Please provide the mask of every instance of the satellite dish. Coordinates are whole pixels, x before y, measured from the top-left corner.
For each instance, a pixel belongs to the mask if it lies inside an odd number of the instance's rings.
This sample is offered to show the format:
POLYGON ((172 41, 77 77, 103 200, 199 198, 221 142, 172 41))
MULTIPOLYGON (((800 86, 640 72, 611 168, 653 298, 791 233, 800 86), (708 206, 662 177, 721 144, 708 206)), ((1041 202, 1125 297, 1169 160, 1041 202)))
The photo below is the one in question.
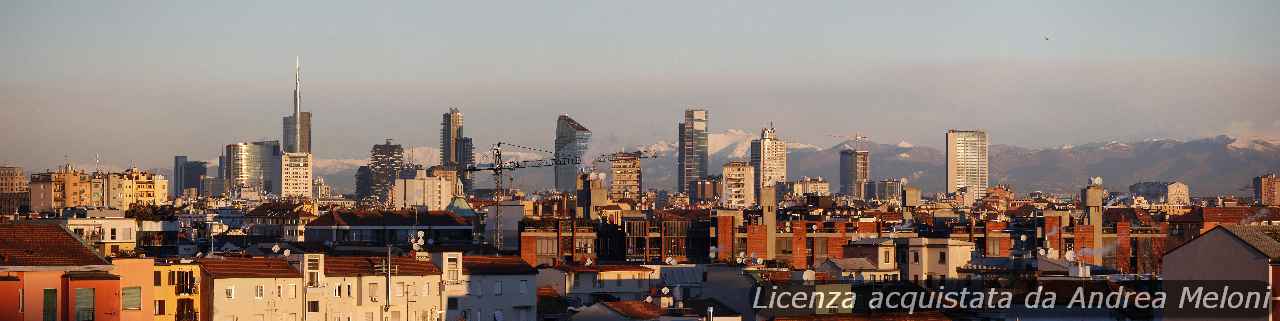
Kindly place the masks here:
POLYGON ((738 257, 736 260, 737 263, 740 264, 744 263, 744 261, 745 259, 741 257, 738 257))
POLYGON ((416 232, 417 237, 421 238, 425 236, 425 232, 420 230, 416 232))
POLYGON ((675 259, 672 257, 667 257, 664 262, 669 265, 673 265, 677 263, 675 259))
POLYGON ((756 258, 757 265, 758 264, 762 264, 764 263, 764 259, 762 258, 756 258))
POLYGON ((665 295, 670 293, 670 288, 666 287, 662 287, 664 288, 661 288, 661 293, 665 295))
POLYGON ((195 257, 202 257, 203 253, 204 252, 199 252, 195 254, 195 257))
POLYGON ((746 257, 746 253, 740 251, 737 256, 740 257, 746 257))
POLYGON ((589 266, 593 265, 593 263, 594 263, 592 259, 588 258, 584 263, 584 265, 589 266))
POLYGON ((274 244, 271 249, 272 253, 279 253, 281 250, 281 248, 279 244, 274 244))
POLYGON ((1024 234, 1020 236, 1020 240, 1024 242, 1027 240, 1027 236, 1024 234))
POLYGON ((1038 251, 1039 255, 1042 256, 1047 256, 1047 250, 1044 248, 1040 248, 1038 251))
POLYGON ((282 254, 284 255, 282 256, 290 256, 291 254, 291 250, 287 249, 285 249, 282 254))
POLYGON ((1068 262, 1073 262, 1076 260, 1076 256, 1074 250, 1068 250, 1065 254, 1064 256, 1065 260, 1070 261, 1068 262))
POLYGON ((647 303, 652 303, 653 301, 653 297, 651 296, 645 296, 647 297, 643 300, 647 303))

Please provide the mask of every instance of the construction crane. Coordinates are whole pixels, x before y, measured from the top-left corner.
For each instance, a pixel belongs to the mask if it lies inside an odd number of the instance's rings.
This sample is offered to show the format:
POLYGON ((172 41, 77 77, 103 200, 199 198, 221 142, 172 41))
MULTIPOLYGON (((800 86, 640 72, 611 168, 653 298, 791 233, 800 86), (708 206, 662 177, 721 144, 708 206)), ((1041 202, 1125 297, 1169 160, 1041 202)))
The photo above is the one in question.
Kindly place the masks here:
POLYGON ((843 139, 847 141, 853 140, 854 144, 853 148, 861 150, 867 150, 869 141, 868 137, 864 136, 860 133, 855 133, 852 135, 845 135, 827 134, 826 136, 839 139, 843 139))
POLYGON ((492 163, 485 163, 469 165, 463 170, 467 172, 491 172, 494 177, 494 199, 496 203, 494 220, 496 232, 493 241, 496 249, 501 250, 503 245, 503 238, 501 226, 502 218, 502 203, 506 192, 503 187, 503 176, 504 172, 527 168, 547 167, 561 165, 576 165, 581 163, 581 159, 577 157, 556 157, 544 159, 513 161, 504 161, 502 153, 503 146, 507 146, 555 155, 556 154, 543 149, 502 142, 496 142, 490 150, 492 158, 492 163))

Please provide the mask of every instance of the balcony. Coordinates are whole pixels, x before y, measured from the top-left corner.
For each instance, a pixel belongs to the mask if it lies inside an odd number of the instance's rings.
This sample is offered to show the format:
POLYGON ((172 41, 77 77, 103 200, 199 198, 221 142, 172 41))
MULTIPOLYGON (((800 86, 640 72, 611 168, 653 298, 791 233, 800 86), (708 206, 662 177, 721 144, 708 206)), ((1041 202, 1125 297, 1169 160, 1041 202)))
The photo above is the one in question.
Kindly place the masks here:
POLYGON ((199 295, 199 285, 195 283, 189 284, 176 284, 174 287, 175 291, 175 295, 180 295, 178 296, 187 295, 199 295))

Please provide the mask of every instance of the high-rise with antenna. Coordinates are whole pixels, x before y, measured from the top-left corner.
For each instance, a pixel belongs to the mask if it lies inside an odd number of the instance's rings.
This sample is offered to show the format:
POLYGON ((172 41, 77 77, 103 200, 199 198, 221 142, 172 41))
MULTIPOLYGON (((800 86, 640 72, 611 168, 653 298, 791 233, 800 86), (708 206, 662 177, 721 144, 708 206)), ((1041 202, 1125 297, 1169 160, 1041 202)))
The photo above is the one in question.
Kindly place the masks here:
POLYGON ((300 89, 301 85, 300 72, 300 56, 295 59, 295 87, 293 91, 293 114, 283 117, 283 127, 284 131, 282 139, 284 143, 284 152, 293 153, 312 153, 311 146, 311 112, 301 112, 301 94, 300 89))

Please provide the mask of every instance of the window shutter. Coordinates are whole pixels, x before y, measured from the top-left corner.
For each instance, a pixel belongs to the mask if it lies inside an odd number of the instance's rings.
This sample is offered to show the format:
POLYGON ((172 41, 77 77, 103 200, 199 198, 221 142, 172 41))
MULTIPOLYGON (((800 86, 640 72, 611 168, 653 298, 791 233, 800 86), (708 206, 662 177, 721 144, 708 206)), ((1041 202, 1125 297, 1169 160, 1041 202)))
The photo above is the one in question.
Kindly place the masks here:
POLYGON ((141 287, 127 287, 122 289, 122 308, 129 310, 137 310, 141 309, 141 287))

